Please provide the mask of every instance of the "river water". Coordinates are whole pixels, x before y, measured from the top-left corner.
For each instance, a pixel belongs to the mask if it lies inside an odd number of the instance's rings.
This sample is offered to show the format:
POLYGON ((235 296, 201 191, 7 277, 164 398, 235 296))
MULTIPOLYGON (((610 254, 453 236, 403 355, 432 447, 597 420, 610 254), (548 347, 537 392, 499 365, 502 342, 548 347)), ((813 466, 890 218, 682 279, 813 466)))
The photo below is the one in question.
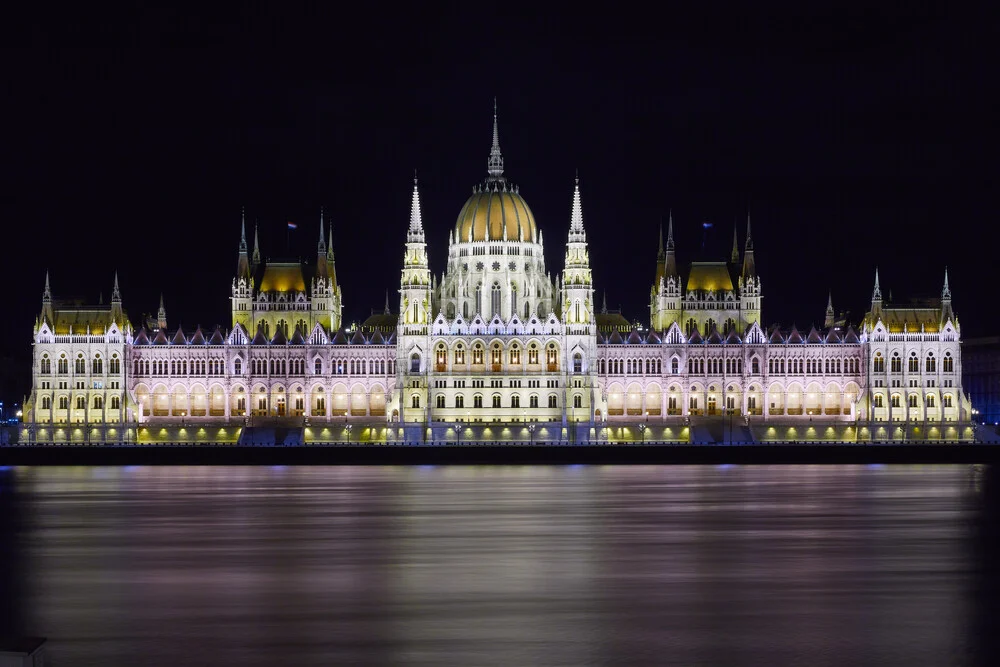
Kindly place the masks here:
POLYGON ((720 665, 998 665, 998 481, 990 468, 969 466, 541 467, 368 467, 0 468, 0 631, 48 636, 48 666, 123 665, 720 665))

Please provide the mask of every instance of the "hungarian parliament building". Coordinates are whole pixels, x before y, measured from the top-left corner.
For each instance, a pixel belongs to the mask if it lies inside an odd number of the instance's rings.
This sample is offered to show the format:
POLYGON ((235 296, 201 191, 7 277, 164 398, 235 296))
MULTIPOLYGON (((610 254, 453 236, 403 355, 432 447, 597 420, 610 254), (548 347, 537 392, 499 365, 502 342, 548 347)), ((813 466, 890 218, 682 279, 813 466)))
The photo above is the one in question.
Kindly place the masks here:
POLYGON ((343 295, 336 275, 332 234, 327 238, 321 214, 315 261, 262 261, 256 230, 251 250, 243 223, 231 289, 232 323, 228 331, 170 328, 162 299, 157 318, 136 323, 127 316, 116 275, 110 303, 90 307, 54 298, 47 275, 33 335, 33 389, 25 403, 22 443, 250 442, 249 432, 267 426, 294 429, 303 442, 534 441, 606 442, 835 441, 956 441, 972 439, 971 407, 961 385, 960 323, 953 311, 946 270, 939 299, 901 306, 884 300, 876 268, 869 312, 852 327, 839 319, 828 301, 824 326, 804 331, 762 326, 762 282, 756 267, 749 218, 741 250, 735 238, 731 255, 716 261, 679 262, 671 220, 660 238, 655 267, 650 256, 649 323, 645 327, 597 305, 579 182, 573 187, 562 270, 554 274, 546 268, 544 236, 518 187, 505 177, 495 115, 487 175, 461 207, 448 239, 444 273, 432 275, 416 179, 405 240, 397 304, 353 327, 342 322, 343 295))

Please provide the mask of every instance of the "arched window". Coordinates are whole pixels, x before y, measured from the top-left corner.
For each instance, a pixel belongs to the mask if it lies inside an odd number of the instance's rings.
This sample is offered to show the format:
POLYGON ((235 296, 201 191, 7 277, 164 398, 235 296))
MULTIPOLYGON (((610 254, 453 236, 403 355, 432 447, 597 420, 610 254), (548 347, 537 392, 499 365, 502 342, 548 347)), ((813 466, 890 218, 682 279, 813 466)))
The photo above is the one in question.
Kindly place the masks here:
POLYGON ((114 375, 121 374, 121 368, 120 359, 115 354, 110 361, 109 368, 109 372, 114 375))
POLYGON ((40 373, 45 374, 51 374, 51 361, 47 355, 43 355, 40 362, 40 373))
POLYGON ((411 400, 412 409, 413 408, 420 408, 420 398, 418 394, 413 394, 411 400))
POLYGON ((891 408, 897 408, 901 407, 901 402, 899 394, 893 394, 891 398, 891 408))
POLYGON ((943 362, 943 372, 954 372, 953 359, 950 352, 946 352, 943 362))
POLYGON ((952 408, 952 394, 945 394, 943 397, 943 408, 952 408))
POLYGON ((929 352, 925 364, 926 372, 931 373, 936 372, 936 360, 933 355, 933 352, 929 352))
POLYGON ((687 337, 690 337, 696 328, 696 322, 694 318, 689 318, 685 324, 685 333, 687 337))
POLYGON ((501 288, 499 282, 494 282, 491 291, 491 310, 490 317, 501 314, 501 288))
POLYGON ((464 396, 462 395, 457 395, 455 398, 455 407, 458 408, 464 408, 464 396))
POLYGON ((476 287, 475 292, 475 310, 477 314, 482 314, 482 283, 478 283, 476 287))
POLYGON ((884 372, 884 359, 882 356, 881 352, 876 352, 875 356, 873 360, 873 372, 884 372))
POLYGON ((482 345, 476 344, 473 350, 473 364, 483 365, 484 361, 484 351, 482 345))
POLYGON ((483 399, 482 395, 475 395, 474 398, 474 403, 473 407, 476 408, 482 408, 483 406, 483 399))
POLYGON ((510 350, 509 354, 510 364, 521 364, 521 352, 519 347, 515 344, 510 350))
POLYGON ((676 357, 671 360, 671 370, 672 374, 678 374, 679 370, 679 361, 676 357))
POLYGON ((756 357, 752 359, 752 374, 756 375, 760 373, 759 361, 756 357))
POLYGON ((501 406, 501 396, 498 394, 494 394, 492 397, 492 407, 495 408, 500 408, 501 406))
POLYGON ((445 371, 447 367, 447 354, 445 346, 442 344, 436 348, 435 370, 439 372, 445 371))
POLYGON ((706 322, 705 329, 706 335, 710 334, 716 326, 716 322, 713 318, 709 318, 706 322))
POLYGON ((517 311, 517 288, 516 284, 512 284, 511 289, 511 313, 516 315, 517 311))
POLYGON ((460 343, 456 348, 454 354, 454 363, 460 365, 465 365, 465 353, 464 348, 460 343))
POLYGON ((911 352, 908 362, 908 372, 913 373, 919 372, 919 363, 917 357, 916 352, 911 352))
POLYGON ((85 361, 82 354, 78 356, 75 362, 75 367, 74 372, 77 374, 86 374, 86 366, 85 361))
POLYGON ((323 371, 323 364, 321 358, 316 358, 314 365, 314 374, 321 375, 323 371))
POLYGON ((575 353, 573 359, 573 373, 582 373, 582 355, 579 353, 575 353))
POLYGON ((445 403, 446 399, 443 394, 439 394, 436 398, 436 407, 440 409, 445 408, 445 403))
POLYGON ((531 395, 529 398, 529 407, 532 408, 538 408, 539 406, 538 396, 536 395, 531 395))
MULTIPOLYGON (((462 307, 462 311, 463 319, 468 320, 469 316, 468 307, 468 303, 467 301, 463 301, 462 307)), ((477 295, 478 297, 478 292, 477 295)))
POLYGON ((68 409, 69 402, 69 398, 66 396, 60 396, 58 401, 59 409, 65 410, 68 409))
POLYGON ((43 396, 41 400, 41 409, 47 410, 51 408, 51 398, 48 396, 43 396))
POLYGON ((573 407, 576 408, 582 408, 582 396, 578 394, 576 394, 573 398, 573 407))
POLYGON ((533 343, 529 345, 528 356, 528 361, 529 365, 537 365, 539 360, 537 344, 533 343))
POLYGON ((242 361, 240 358, 236 358, 234 362, 234 373, 238 375, 242 374, 242 361))
POLYGON ((112 396, 111 399, 111 406, 110 404, 111 409, 116 410, 120 409, 120 396, 112 396))
POLYGON ((103 408, 103 398, 100 396, 95 396, 94 399, 94 409, 98 409, 98 410, 103 408))
POLYGON ((935 398, 933 394, 930 394, 926 396, 926 407, 930 408, 934 408, 935 406, 935 398))
POLYGON ((554 394, 550 394, 548 398, 548 408, 558 408, 558 397, 554 394))
MULTIPOLYGON (((420 357, 418 353, 413 353, 410 358, 411 364, 411 373, 420 373, 420 357)), ((413 407, 419 407, 418 405, 413 407)))
POLYGON ((93 359, 92 364, 92 373, 96 375, 103 374, 103 360, 98 356, 93 359))
POLYGON ((511 398, 511 407, 514 408, 519 408, 520 406, 520 399, 519 395, 513 395, 511 398))
POLYGON ((874 408, 883 408, 883 398, 882 394, 874 394, 874 408))
POLYGON ((908 404, 910 408, 918 408, 918 398, 916 394, 910 394, 908 398, 908 404))

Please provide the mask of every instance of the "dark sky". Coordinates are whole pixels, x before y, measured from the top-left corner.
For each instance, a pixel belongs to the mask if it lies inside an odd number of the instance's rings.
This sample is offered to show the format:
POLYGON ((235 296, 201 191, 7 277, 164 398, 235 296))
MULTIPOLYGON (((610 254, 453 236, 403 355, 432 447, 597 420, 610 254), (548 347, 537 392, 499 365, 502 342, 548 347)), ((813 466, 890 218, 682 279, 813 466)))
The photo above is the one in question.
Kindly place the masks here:
POLYGON ((856 320, 868 304, 875 264, 895 299, 938 294, 946 263, 965 336, 990 332, 996 252, 989 240, 997 179, 996 59, 986 49, 997 37, 993 22, 945 4, 932 9, 913 3, 852 10, 817 1, 734 13, 723 5, 699 15, 605 8, 600 15, 492 3, 310 12, 252 9, 205 14, 142 7, 101 16, 88 7, 75 16, 52 11, 9 22, 0 110, 5 119, 2 213, 7 239, 1 267, 11 297, 0 333, 7 398, 27 391, 31 329, 48 267, 55 297, 108 298, 117 268, 127 310, 136 322, 164 293, 171 326, 227 325, 242 206, 260 223, 264 255, 285 255, 286 221, 300 225, 291 238, 292 254, 313 257, 320 205, 332 224, 346 320, 362 320, 398 285, 413 169, 418 168, 432 269, 443 271, 447 235, 473 185, 485 177, 493 99, 497 96, 507 177, 519 185, 547 238, 547 268, 561 271, 575 169, 579 169, 596 288, 631 318, 647 318, 658 224, 672 207, 680 259, 698 256, 705 220, 714 224, 710 248, 725 258, 736 219, 742 236, 749 204, 763 289, 765 324, 821 324, 827 293, 856 320))

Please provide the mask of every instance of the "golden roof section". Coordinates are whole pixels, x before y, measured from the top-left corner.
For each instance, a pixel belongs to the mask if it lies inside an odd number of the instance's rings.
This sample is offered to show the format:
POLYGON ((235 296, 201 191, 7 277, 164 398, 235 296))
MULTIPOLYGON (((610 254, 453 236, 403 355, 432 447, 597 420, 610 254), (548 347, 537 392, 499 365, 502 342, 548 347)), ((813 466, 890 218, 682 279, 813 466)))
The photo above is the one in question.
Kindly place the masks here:
MULTIPOLYGON (((52 323, 53 333, 57 335, 67 335, 71 333, 83 335, 89 331, 91 335, 103 335, 112 320, 110 306, 106 308, 89 308, 58 310, 54 312, 54 319, 52 323)), ((119 327, 123 327, 123 323, 119 323, 119 327)))
POLYGON ((301 265, 297 263, 274 263, 266 266, 261 282, 260 292, 302 292, 306 291, 301 265))
POLYGON ((459 242, 468 242, 471 236, 471 241, 503 241, 505 228, 508 241, 518 241, 523 236, 523 241, 531 241, 535 238, 536 227, 533 215, 523 198, 515 191, 491 191, 476 191, 467 201, 460 213, 456 225, 456 231, 459 242))
POLYGON ((727 266, 725 262, 697 262, 692 264, 687 283, 686 290, 732 291, 733 287, 732 279, 727 266))
POLYGON ((912 333, 916 332, 937 333, 940 327, 942 314, 940 309, 936 308, 883 308, 881 315, 881 320, 890 333, 901 333, 905 331, 912 333))

